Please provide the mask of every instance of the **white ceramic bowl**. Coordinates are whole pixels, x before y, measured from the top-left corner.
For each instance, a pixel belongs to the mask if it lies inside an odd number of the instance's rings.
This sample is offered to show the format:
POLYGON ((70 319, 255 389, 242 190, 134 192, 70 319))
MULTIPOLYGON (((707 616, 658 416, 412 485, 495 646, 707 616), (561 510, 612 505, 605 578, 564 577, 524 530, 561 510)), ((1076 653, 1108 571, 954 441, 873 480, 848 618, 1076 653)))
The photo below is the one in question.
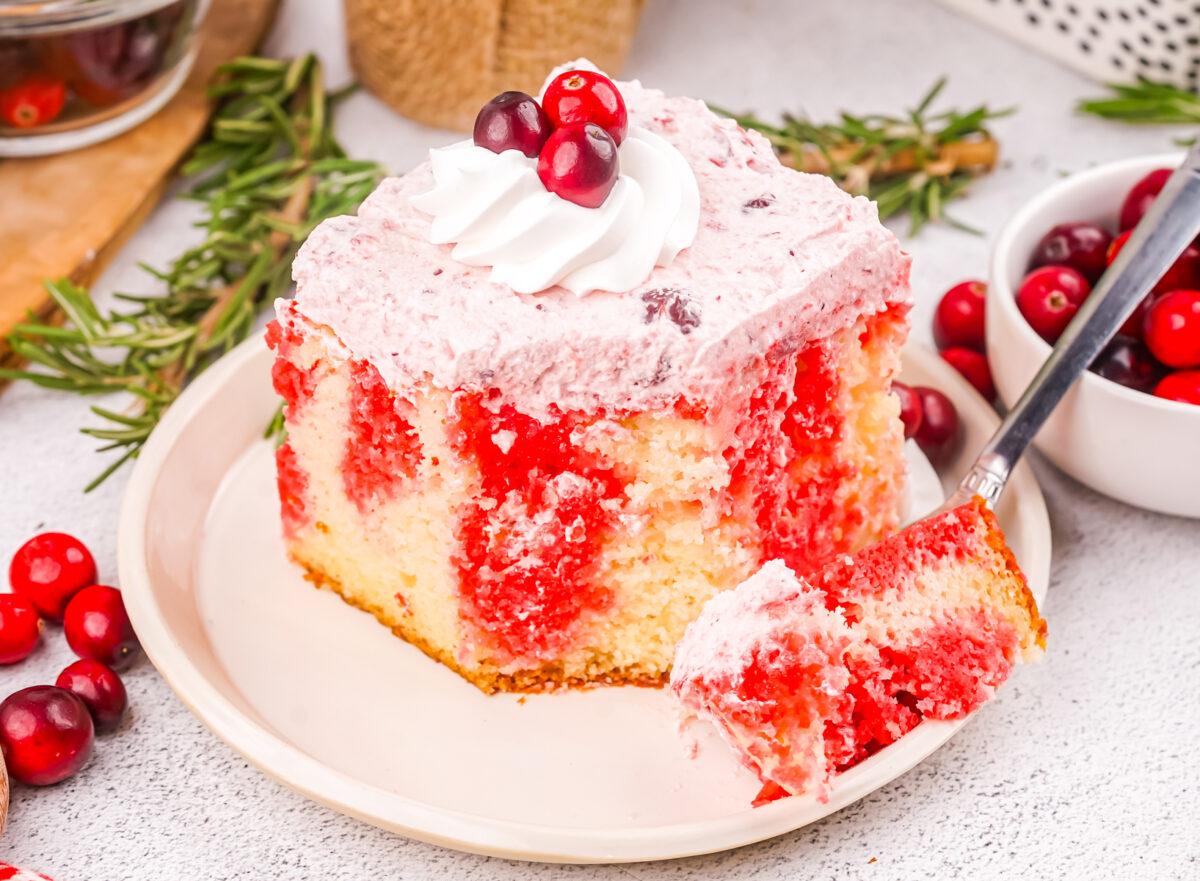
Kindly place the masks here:
MULTIPOLYGON (((1036 437, 1036 447, 1062 470, 1101 493, 1127 503, 1163 513, 1200 518, 1200 407, 1139 393, 1087 371, 1067 395, 1036 437)), ((1015 294, 1037 241, 1054 225, 1072 221, 1100 222, 1115 230, 1119 207, 1128 189, 1152 169, 1177 166, 1182 158, 1176 153, 1117 161, 1074 174, 1048 188, 1014 215, 1003 229, 993 249, 987 303, 986 337, 988 356, 1000 398, 1011 407, 1052 350, 1034 331, 1016 308, 1015 294)))

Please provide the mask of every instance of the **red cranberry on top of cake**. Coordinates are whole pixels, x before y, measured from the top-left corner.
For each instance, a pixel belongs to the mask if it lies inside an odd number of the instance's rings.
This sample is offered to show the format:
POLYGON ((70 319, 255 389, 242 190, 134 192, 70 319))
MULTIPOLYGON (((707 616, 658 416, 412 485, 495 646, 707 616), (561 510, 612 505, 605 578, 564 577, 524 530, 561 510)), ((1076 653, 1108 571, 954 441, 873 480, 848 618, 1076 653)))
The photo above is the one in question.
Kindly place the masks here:
POLYGON ((296 299, 281 303, 267 338, 275 350, 274 384, 287 401, 288 441, 278 451, 278 479, 288 553, 312 576, 487 692, 604 683, 665 684, 676 643, 707 601, 776 558, 804 572, 894 530, 904 471, 898 404, 888 391, 909 324, 909 260, 867 199, 849 197, 829 180, 782 167, 765 139, 715 115, 703 104, 574 68, 554 78, 543 100, 508 92, 483 110, 473 139, 436 151, 411 173, 384 181, 356 216, 327 220, 315 230, 295 261, 296 299))

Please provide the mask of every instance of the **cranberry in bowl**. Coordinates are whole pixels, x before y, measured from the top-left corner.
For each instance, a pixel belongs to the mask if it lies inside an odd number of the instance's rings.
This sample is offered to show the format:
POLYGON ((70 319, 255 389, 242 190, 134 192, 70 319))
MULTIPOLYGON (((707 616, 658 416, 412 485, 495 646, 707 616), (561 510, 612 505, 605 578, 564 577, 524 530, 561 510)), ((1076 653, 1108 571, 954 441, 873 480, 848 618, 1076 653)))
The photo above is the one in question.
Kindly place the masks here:
POLYGON ((0 157, 42 155, 75 149, 118 135, 157 112, 180 88, 192 65, 196 50, 196 31, 210 0, 32 0, 20 3, 0 2, 0 157))
MULTIPOLYGON (((1150 359, 1141 336, 1143 322, 1133 320, 1098 363, 1077 381, 1037 436, 1035 444, 1058 468, 1099 492, 1125 503, 1167 514, 1200 519, 1200 406, 1154 394, 1162 375, 1177 369, 1150 359)), ((986 312, 987 353, 1000 399, 1011 407, 1051 352, 1044 316, 1033 315, 1033 324, 1023 313, 1017 297, 1027 276, 1045 262, 1040 245, 1049 232, 1062 225, 1089 224, 1116 236, 1122 229, 1123 206, 1130 192, 1155 170, 1176 168, 1183 158, 1179 153, 1118 160, 1074 174, 1049 186, 1017 212, 1002 230, 992 250, 986 312)))

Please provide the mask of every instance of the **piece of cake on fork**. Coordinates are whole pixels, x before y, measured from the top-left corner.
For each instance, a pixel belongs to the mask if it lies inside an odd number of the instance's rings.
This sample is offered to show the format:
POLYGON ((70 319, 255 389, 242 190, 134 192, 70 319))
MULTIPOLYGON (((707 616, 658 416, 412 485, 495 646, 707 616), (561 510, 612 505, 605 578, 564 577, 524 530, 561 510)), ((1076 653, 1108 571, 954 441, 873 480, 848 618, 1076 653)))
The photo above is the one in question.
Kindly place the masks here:
POLYGON ((810 574, 799 576, 775 560, 737 588, 710 601, 678 646, 671 683, 686 710, 712 722, 723 737, 764 782, 763 799, 809 791, 823 792, 832 776, 900 738, 924 719, 958 719, 980 706, 1008 676, 1014 664, 1041 656, 1046 625, 992 514, 977 496, 972 502, 913 525, 853 555, 840 555, 810 574))
POLYGON ((588 208, 545 189, 538 156, 465 142, 437 151, 410 174, 385 181, 354 216, 323 222, 295 260, 296 299, 281 303, 267 338, 276 353, 273 381, 286 400, 287 441, 276 454, 287 552, 308 574, 483 690, 529 690, 602 683, 665 684, 677 641, 705 603, 775 558, 805 572, 893 531, 905 470, 897 400, 888 393, 908 327, 910 262, 869 201, 844 194, 828 179, 782 167, 765 139, 711 113, 701 101, 669 97, 631 82, 617 84, 628 113, 628 130, 617 148, 621 174, 602 205, 588 208))

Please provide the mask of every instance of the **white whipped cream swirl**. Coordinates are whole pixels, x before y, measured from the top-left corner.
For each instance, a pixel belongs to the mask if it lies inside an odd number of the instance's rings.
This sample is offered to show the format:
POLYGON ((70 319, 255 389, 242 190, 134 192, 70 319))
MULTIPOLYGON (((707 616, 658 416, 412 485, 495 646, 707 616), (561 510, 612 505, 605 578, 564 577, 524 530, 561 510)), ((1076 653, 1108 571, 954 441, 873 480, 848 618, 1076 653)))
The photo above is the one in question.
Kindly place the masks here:
POLYGON ((528 295, 560 284, 579 296, 595 290, 625 292, 644 282, 656 265, 668 265, 696 236, 699 214, 699 192, 693 171, 682 154, 662 137, 632 125, 618 150, 620 176, 605 202, 598 208, 585 208, 547 191, 537 174, 537 160, 512 149, 499 154, 465 141, 429 152, 435 187, 411 200, 416 208, 433 216, 429 238, 436 244, 456 243, 451 255, 463 264, 492 267, 491 279, 528 295))

